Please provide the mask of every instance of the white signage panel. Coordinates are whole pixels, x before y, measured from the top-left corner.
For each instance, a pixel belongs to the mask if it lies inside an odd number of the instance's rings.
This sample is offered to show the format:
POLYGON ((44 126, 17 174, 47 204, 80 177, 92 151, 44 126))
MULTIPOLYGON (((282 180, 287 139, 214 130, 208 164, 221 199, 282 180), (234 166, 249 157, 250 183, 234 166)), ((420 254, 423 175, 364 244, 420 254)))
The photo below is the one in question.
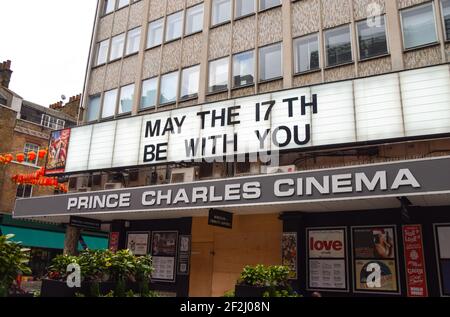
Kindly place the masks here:
POLYGON ((449 64, 398 73, 295 89, 184 108, 87 126, 72 128, 65 172, 72 172, 119 167, 168 163, 251 153, 262 153, 311 147, 446 133, 450 133, 450 81, 449 64))

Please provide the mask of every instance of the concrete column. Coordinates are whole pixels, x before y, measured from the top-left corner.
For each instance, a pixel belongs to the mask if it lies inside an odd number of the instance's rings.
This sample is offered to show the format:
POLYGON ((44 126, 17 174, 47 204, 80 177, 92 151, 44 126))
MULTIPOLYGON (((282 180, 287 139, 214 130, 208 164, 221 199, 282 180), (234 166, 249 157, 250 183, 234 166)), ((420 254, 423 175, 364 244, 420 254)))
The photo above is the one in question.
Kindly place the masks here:
POLYGON ((388 32, 390 50, 392 65, 392 70, 395 71, 404 70, 403 49, 403 40, 401 26, 400 21, 400 17, 397 5, 397 1, 385 1, 386 11, 386 28, 388 32))
POLYGON ((204 0, 204 13, 203 36, 203 41, 201 54, 200 75, 200 81, 198 97, 198 103, 200 104, 205 102, 206 98, 208 83, 208 56, 209 34, 209 29, 210 25, 211 15, 212 0, 204 0))
POLYGON ((79 229, 68 225, 66 229, 65 239, 64 244, 64 255, 77 255, 78 253, 78 245, 80 234, 81 234, 81 230, 79 229))
POLYGON ((282 15, 283 43, 283 80, 283 88, 285 89, 292 88, 293 84, 293 50, 292 27, 292 13, 291 15, 292 10, 291 1, 282 1, 282 15))

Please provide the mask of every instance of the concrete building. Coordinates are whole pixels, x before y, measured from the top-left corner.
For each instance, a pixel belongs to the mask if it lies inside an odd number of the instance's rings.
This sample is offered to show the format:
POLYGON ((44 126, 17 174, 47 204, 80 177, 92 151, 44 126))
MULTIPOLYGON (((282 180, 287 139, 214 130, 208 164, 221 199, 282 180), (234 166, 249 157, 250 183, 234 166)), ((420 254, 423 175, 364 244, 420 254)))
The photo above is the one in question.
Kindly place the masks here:
POLYGON ((36 205, 37 200, 21 201, 14 216, 48 219, 67 224, 72 214, 97 219, 110 226, 112 248, 126 248, 140 240, 141 252, 153 254, 157 268, 152 287, 182 296, 221 296, 233 287, 244 265, 284 263, 291 266, 293 287, 306 294, 315 291, 346 296, 379 294, 397 296, 450 296, 449 225, 450 185, 439 179, 449 177, 448 156, 450 149, 450 75, 449 66, 450 0, 270 0, 138 0, 102 0, 98 2, 82 102, 85 124, 72 130, 64 174, 69 175, 73 194, 36 205), (234 213, 232 229, 211 226, 214 209, 234 213), (379 269, 383 282, 378 286, 368 283, 372 263, 379 269), (269 151, 277 163, 270 166, 260 157, 252 161, 252 154, 269 151), (192 244, 188 251, 176 247, 180 237, 192 244), (166 244, 167 254, 155 252, 161 238, 166 244), (219 161, 240 154, 245 160, 219 161))
MULTIPOLYGON (((48 108, 25 100, 9 88, 12 74, 11 61, 6 61, 0 64, 0 155, 22 153, 26 154, 32 150, 37 154, 39 150, 48 148, 51 132, 67 127, 69 128, 77 125, 77 118, 81 95, 70 98, 69 102, 64 105, 60 102, 48 108)), ((37 158, 33 161, 26 160, 20 164, 15 159, 8 165, 0 164, 0 230, 3 234, 12 233, 16 234, 15 240, 23 242, 25 246, 31 247, 31 266, 36 277, 45 273, 45 269, 55 255, 63 252, 65 227, 26 221, 16 221, 10 218, 16 199, 21 198, 45 196, 55 194, 54 188, 26 185, 18 185, 11 180, 14 175, 23 174, 32 174, 45 164, 44 160, 37 158)))

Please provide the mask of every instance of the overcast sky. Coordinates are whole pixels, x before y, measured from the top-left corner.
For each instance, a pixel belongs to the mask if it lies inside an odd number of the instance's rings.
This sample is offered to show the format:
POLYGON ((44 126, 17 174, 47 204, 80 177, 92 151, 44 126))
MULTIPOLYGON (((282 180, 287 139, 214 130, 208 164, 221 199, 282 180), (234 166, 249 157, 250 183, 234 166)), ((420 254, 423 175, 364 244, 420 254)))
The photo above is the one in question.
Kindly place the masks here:
POLYGON ((67 98, 82 92, 96 5, 97 0, 0 0, 0 62, 11 59, 13 72, 10 88, 25 99, 46 106, 61 100, 61 95, 65 94, 67 98))

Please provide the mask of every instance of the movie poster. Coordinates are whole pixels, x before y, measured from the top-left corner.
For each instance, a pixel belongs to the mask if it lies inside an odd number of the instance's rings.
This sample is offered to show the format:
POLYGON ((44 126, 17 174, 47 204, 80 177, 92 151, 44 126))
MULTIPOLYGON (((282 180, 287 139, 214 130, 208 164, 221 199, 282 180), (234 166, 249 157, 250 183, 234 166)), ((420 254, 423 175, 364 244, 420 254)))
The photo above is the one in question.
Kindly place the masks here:
POLYGON ((395 257, 394 228, 373 228, 359 228, 354 230, 353 235, 353 247, 354 245, 355 258, 360 259, 394 259, 395 257))
POLYGON ((346 243, 346 232, 344 228, 325 229, 321 228, 315 228, 313 229, 307 229, 308 249, 308 286, 310 290, 321 289, 339 290, 344 291, 348 290, 347 281, 346 243))
POLYGON ((47 159, 46 170, 46 175, 53 174, 57 174, 64 173, 65 169, 71 130, 69 128, 64 130, 56 131, 52 132, 50 139, 47 159))
POLYGON ((396 268, 396 264, 394 260, 355 260, 356 288, 357 290, 376 291, 385 291, 394 292, 398 291, 397 280, 396 268), (374 278, 376 273, 374 268, 375 266, 380 269, 379 274, 379 284, 377 284, 378 280, 374 278))
POLYGON ((450 226, 446 225, 440 225, 436 227, 437 232, 438 248, 439 264, 440 266, 442 294, 445 296, 450 296, 450 226))
POLYGON ((139 256, 143 256, 148 254, 148 249, 149 233, 147 232, 129 232, 127 236, 127 249, 131 251, 133 255, 139 256))
POLYGON ((290 268, 290 272, 289 279, 296 280, 297 278, 297 233, 293 232, 291 233, 285 232, 287 233, 283 233, 282 240, 282 265, 290 268))
POLYGON ((154 269, 152 276, 152 280, 156 281, 169 282, 175 282, 176 270, 177 242, 178 244, 178 232, 174 231, 162 231, 158 232, 152 232, 152 236, 151 253, 153 261, 154 269))
POLYGON ((421 225, 405 225, 402 227, 403 233, 403 239, 406 271, 407 293, 408 297, 427 297, 428 295, 426 275, 424 255, 423 249, 424 249, 423 245, 422 230, 421 225))

